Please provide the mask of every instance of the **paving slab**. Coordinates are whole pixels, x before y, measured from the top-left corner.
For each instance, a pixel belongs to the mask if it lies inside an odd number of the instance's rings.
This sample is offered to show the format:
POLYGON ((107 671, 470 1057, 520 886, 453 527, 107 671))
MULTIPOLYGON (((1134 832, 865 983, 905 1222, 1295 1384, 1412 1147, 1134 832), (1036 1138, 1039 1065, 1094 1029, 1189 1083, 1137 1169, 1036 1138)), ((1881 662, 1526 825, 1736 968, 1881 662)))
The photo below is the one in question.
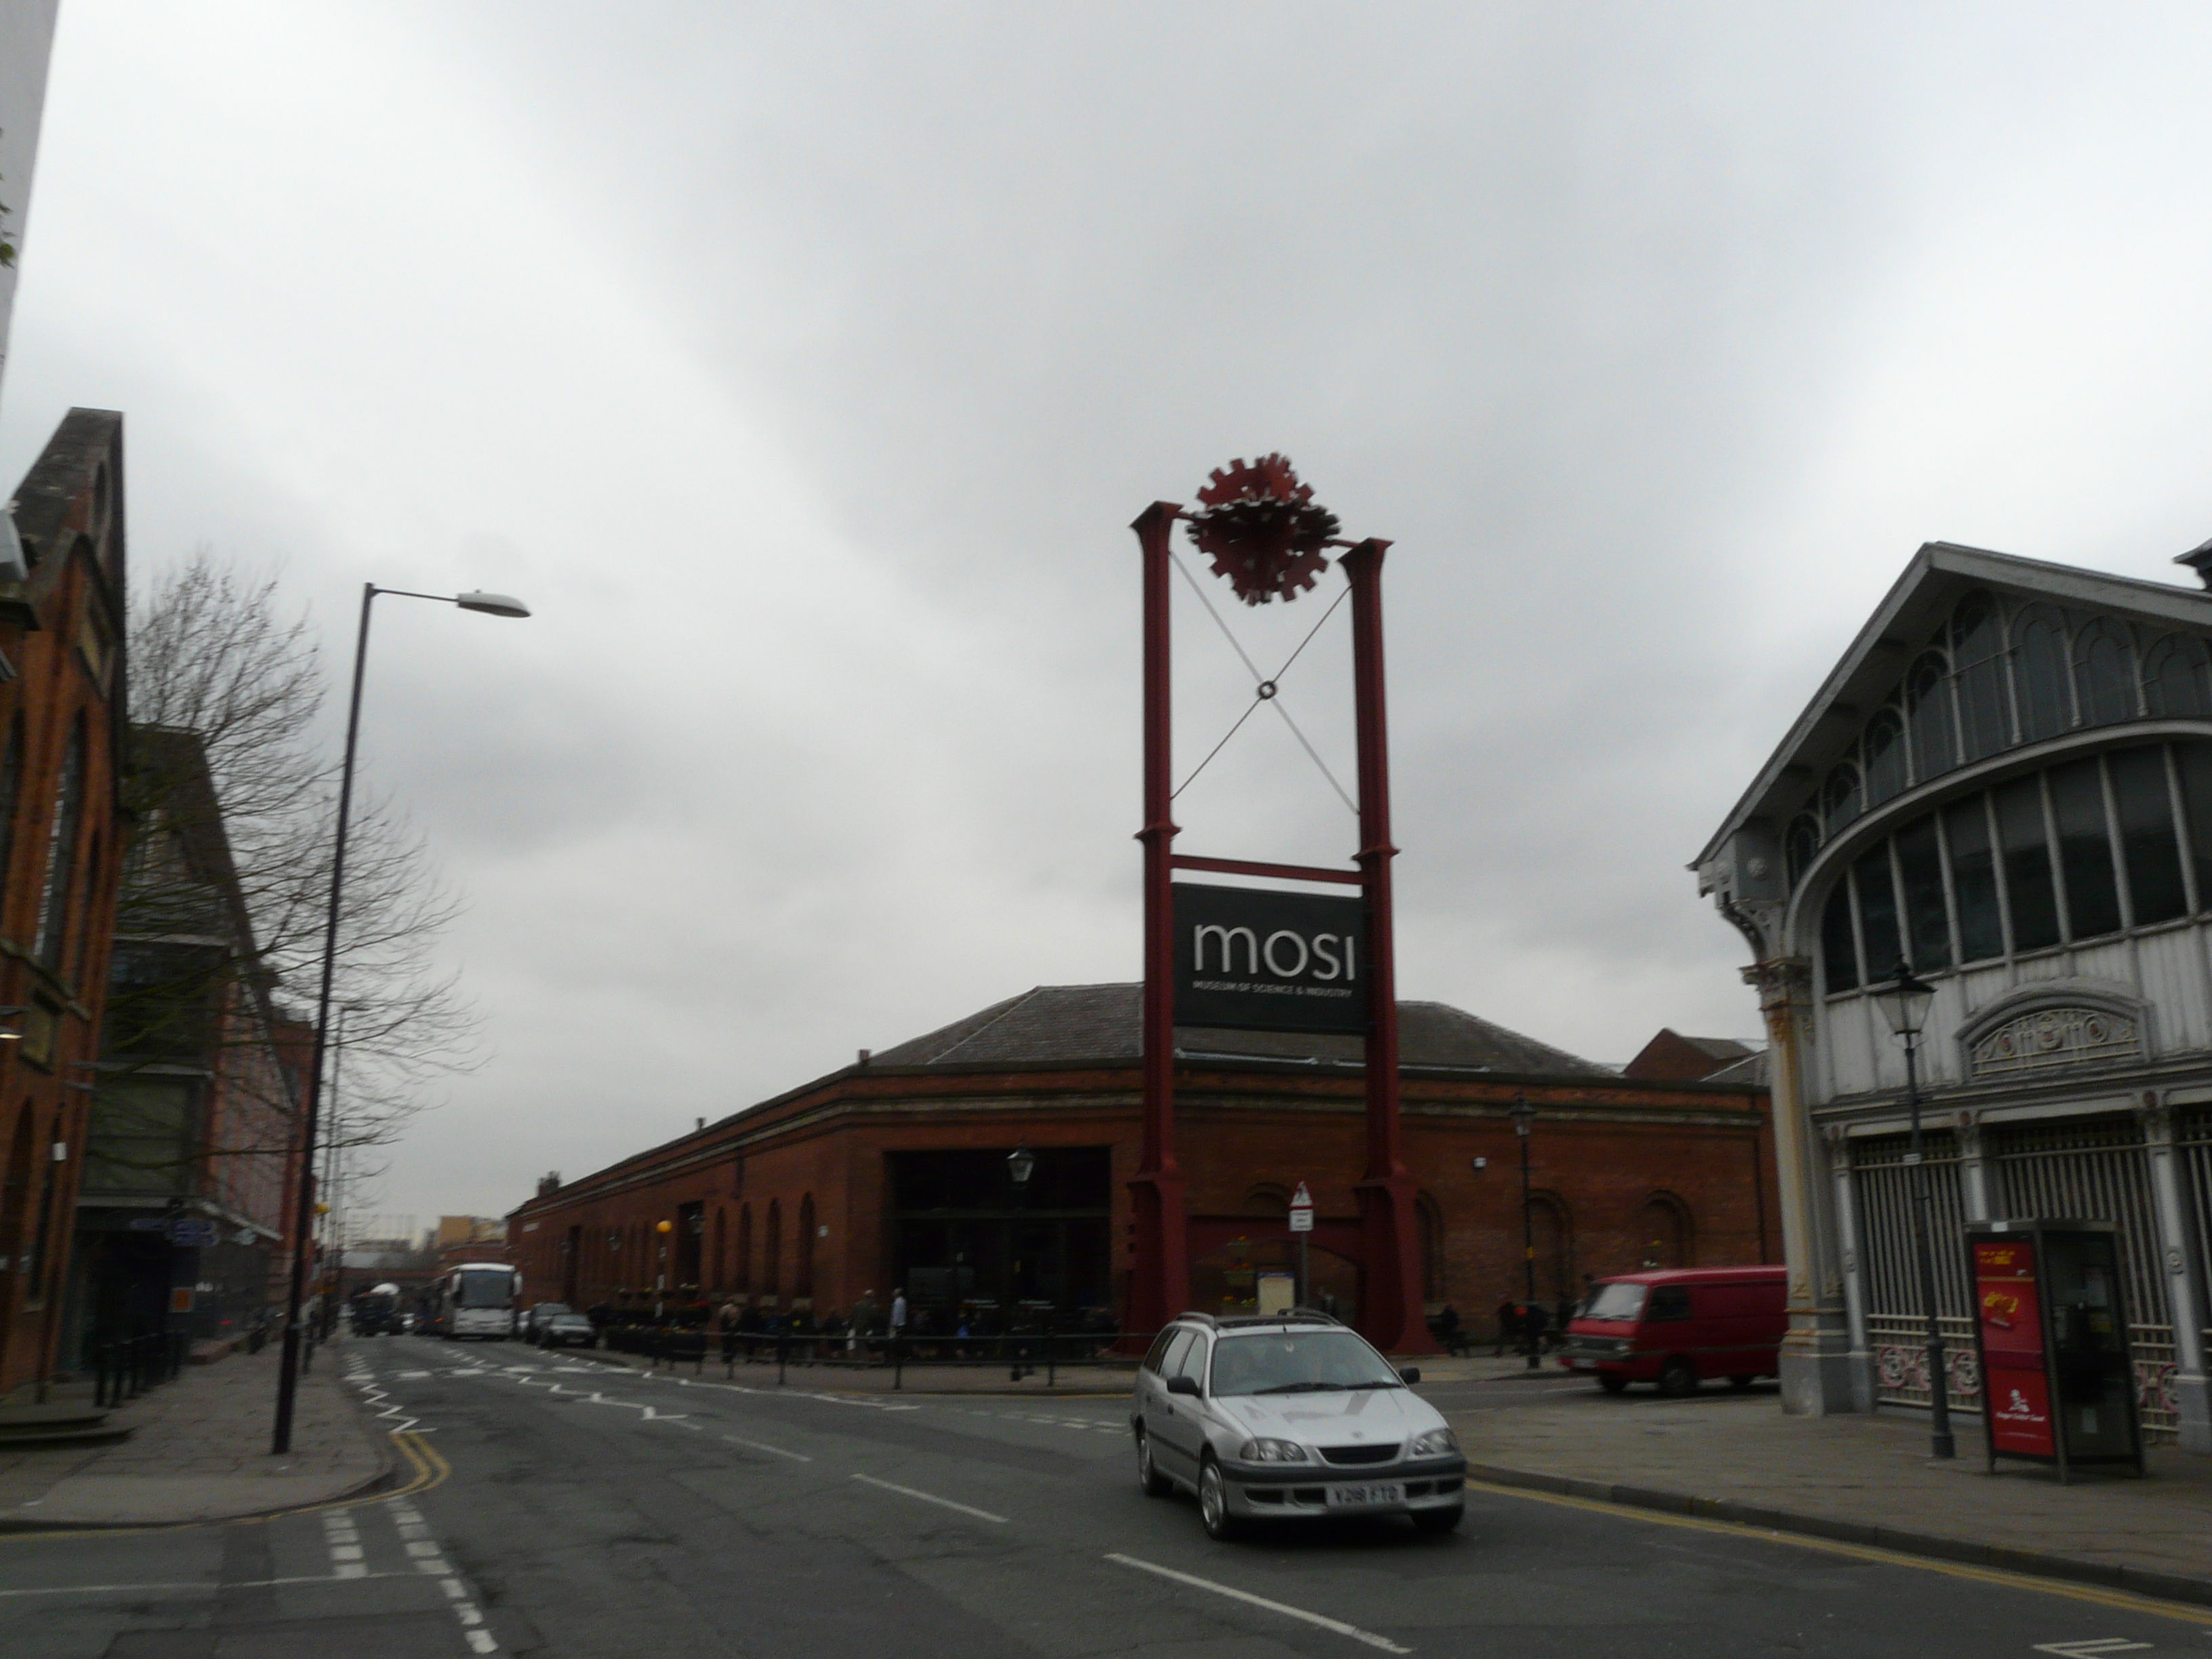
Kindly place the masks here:
MULTIPOLYGON (((179 1524, 268 1513, 335 1500, 374 1488, 391 1477, 395 1458, 388 1437, 371 1429, 340 1377, 340 1350, 325 1348, 300 1381, 291 1452, 280 1457, 270 1453, 279 1361, 276 1348, 185 1368, 180 1376, 115 1408, 108 1422, 133 1430, 129 1440, 105 1446, 0 1450, 0 1532, 71 1527, 125 1527, 179 1524)), ((57 1389, 56 1404, 89 1403, 89 1389, 80 1385, 57 1389)))
POLYGON ((2066 1486, 2040 1467, 2002 1461, 1988 1473, 1978 1417, 1954 1418, 1960 1455, 1947 1462, 1930 1457, 1926 1419, 1905 1413, 1785 1417, 1771 1388, 1737 1395, 1710 1389, 1683 1400, 1665 1400, 1640 1389, 1617 1396, 1571 1391, 1510 1412, 1448 1412, 1477 1478, 2130 1588, 2151 1594, 2212 1603, 2212 1459, 2154 1446, 2148 1476, 2084 1473, 2066 1486))

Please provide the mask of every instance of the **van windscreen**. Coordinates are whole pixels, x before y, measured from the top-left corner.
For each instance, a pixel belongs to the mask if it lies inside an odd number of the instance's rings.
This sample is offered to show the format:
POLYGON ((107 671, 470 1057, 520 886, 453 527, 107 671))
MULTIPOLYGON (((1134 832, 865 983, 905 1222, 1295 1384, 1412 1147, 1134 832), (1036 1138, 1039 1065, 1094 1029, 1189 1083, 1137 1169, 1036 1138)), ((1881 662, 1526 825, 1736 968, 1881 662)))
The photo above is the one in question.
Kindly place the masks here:
POLYGON ((1579 1316, 1585 1319, 1611 1321, 1633 1321, 1641 1315, 1648 1288, 1644 1285, 1624 1283, 1608 1283, 1599 1285, 1579 1316))

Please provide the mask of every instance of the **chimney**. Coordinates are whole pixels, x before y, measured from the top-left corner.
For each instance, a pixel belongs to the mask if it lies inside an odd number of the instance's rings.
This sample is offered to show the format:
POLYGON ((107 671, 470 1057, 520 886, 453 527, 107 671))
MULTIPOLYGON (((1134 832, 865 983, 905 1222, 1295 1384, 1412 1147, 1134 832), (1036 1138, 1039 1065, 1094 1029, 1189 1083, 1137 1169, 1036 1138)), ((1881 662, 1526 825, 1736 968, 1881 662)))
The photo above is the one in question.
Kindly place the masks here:
POLYGON ((2212 589, 2212 540, 2208 540, 2188 552, 2175 557, 2174 562, 2189 566, 2194 569, 2207 589, 2212 589))
POLYGON ((558 1171, 551 1171, 540 1177, 537 1188, 537 1195, 543 1197, 557 1191, 562 1183, 558 1171))
POLYGON ((866 1048, 861 1048, 858 1050, 856 1065, 860 1067, 866 1067, 871 1063, 872 1051, 866 1048))
POLYGON ((697 1116, 695 1121, 695 1133, 704 1130, 706 1121, 703 1116, 697 1116))

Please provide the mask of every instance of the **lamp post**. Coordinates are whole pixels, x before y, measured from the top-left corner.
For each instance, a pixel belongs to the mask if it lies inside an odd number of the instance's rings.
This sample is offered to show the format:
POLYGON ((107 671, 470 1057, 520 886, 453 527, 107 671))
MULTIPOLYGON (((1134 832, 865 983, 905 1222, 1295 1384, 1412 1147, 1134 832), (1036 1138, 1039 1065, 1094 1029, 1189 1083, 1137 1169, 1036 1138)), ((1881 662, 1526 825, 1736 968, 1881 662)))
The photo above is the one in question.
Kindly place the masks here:
POLYGON ((668 1238, 673 1229, 673 1224, 670 1220, 664 1218, 655 1223, 656 1244, 655 1321, 657 1325, 664 1317, 668 1238))
POLYGON ((1906 1161, 1912 1170, 1915 1251, 1927 1337, 1925 1354, 1931 1397, 1931 1455, 1940 1460, 1955 1457, 1955 1444, 1949 1422, 1945 1353, 1939 1321, 1931 1243, 1931 1199, 1923 1152, 1921 1104, 1917 1079, 1917 1046, 1935 995, 1933 988, 1915 977, 1909 964, 1900 956, 1888 988, 1876 994, 1885 1017, 1904 1047, 1911 1139, 1906 1161))
MULTIPOLYGON (((1525 1307, 1533 1314, 1536 1300, 1530 1174, 1529 1136, 1537 1109, 1522 1094, 1516 1094, 1510 1112, 1520 1146, 1521 1203, 1524 1237, 1525 1307)), ((1533 1317, 1523 1320, 1528 1370, 1540 1369, 1533 1317)))
MULTIPOLYGON (((1014 1228, 1005 1258, 1009 1267, 1000 1328, 1011 1336, 1018 1321, 1021 1261, 1018 1254, 1021 1240, 1020 1230, 1014 1228)), ((1006 1164, 1018 1207, 1025 1207, 1029 1182, 1035 1170, 1035 1154, 1024 1146, 1019 1146, 1007 1156, 1006 1164)), ((1020 1382, 1026 1374, 1024 1347, 1015 1346, 1010 1368, 1010 1381, 1020 1382)))
POLYGON ((301 1321, 313 1229, 313 1171, 323 1073, 332 1002, 348 836, 367 651, 374 599, 380 594, 422 599, 486 614, 510 617, 527 617, 529 609, 513 597, 478 591, 448 596, 381 588, 364 583, 350 690, 314 1030, 301 1127, 299 1174, 287 1310, 272 1447, 277 1455, 289 1452, 301 1355, 301 1321))

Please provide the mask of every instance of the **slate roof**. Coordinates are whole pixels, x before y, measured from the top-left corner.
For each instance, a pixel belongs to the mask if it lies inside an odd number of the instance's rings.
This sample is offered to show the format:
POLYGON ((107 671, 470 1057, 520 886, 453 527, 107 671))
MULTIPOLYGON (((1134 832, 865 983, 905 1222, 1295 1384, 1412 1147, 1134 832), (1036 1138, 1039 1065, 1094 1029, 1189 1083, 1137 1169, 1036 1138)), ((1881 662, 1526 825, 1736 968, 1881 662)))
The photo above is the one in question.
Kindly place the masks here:
MULTIPOLYGON (((964 1066, 1137 1060, 1141 1054, 1140 985, 1040 986, 871 1057, 873 1065, 905 1066, 964 1066)), ((1615 1077, 1617 1073, 1442 1003, 1401 1001, 1401 1065, 1579 1078, 1615 1077)), ((1358 1036, 1177 1027, 1176 1051, 1185 1056, 1360 1062, 1364 1043, 1358 1036)))

